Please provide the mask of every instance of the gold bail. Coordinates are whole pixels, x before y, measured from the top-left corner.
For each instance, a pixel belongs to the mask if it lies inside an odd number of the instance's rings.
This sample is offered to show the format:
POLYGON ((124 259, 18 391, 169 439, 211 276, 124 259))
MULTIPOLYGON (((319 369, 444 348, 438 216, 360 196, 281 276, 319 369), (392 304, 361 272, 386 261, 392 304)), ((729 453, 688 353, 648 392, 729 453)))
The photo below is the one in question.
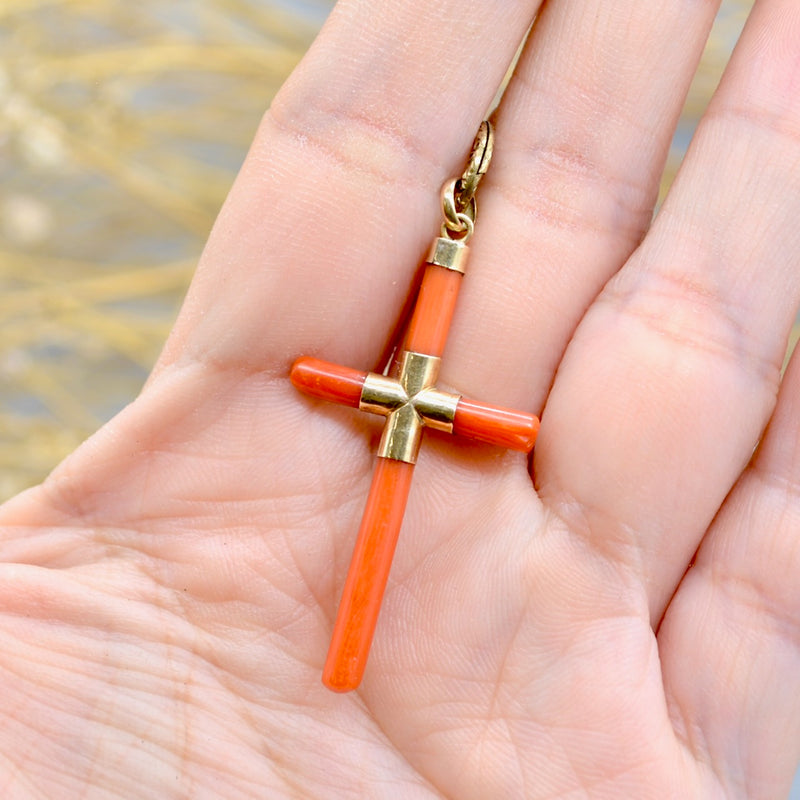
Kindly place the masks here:
POLYGON ((465 243, 471 238, 477 213, 475 194, 481 179, 488 169, 493 152, 494 134, 491 124, 485 119, 481 124, 476 137, 464 172, 460 178, 454 178, 445 183, 442 189, 441 202, 444 219, 441 236, 448 239, 465 243))
POLYGON ((459 212, 464 212, 473 200, 481 179, 487 172, 493 155, 494 135, 494 130, 489 121, 485 119, 480 126, 473 144, 467 166, 461 178, 456 182, 455 193, 456 207, 459 212))

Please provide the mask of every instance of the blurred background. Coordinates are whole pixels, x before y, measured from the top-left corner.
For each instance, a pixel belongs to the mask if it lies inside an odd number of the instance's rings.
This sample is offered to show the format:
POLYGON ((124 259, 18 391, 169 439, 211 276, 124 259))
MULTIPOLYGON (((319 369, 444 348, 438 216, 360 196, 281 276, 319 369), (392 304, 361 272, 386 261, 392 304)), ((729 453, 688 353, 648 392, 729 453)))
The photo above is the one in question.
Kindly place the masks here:
MULTIPOLYGON (((306 49, 331 8, 332 0, 17 0, 0 0, 0 501, 41 480, 57 462, 137 394, 173 322, 207 234, 271 97, 306 49)), ((753 2, 725 0, 679 128, 663 183, 667 187, 753 2)))
POLYGON ((41 0, 0 0, 0 501, 41 480, 57 462, 137 394, 159 352, 174 319, 209 230, 271 97, 303 54, 331 8, 328 0, 41 0))
MULTIPOLYGON (((159 352, 181 302, 207 234, 272 95, 305 51, 330 9, 332 0, 31 0, 1 0, 0 5, 0 501, 41 480, 57 462, 137 394, 159 352)), ((753 0, 724 0, 675 138, 661 191, 667 189, 742 27, 753 0)), ((799 782, 791 797, 800 800, 799 782)))

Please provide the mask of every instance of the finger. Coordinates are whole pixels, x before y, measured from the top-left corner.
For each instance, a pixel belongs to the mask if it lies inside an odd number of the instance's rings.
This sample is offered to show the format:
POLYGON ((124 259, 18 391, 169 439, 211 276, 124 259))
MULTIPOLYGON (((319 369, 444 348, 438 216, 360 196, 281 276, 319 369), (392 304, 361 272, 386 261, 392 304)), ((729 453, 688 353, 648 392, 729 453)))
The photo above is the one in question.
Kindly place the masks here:
POLYGON ((461 170, 473 136, 538 5, 537 0, 518 3, 494 3, 484 0, 391 4, 341 0, 311 50, 274 101, 212 235, 180 320, 162 363, 184 356, 218 363, 267 366, 277 359, 283 372, 293 357, 307 351, 370 366, 389 331, 427 243, 439 225, 439 187, 446 176, 461 170))
POLYGON ((568 351, 548 403, 539 440, 536 470, 543 497, 603 551, 635 570, 648 586, 653 617, 657 621, 708 525, 751 454, 773 406, 786 340, 796 309, 800 281, 797 268, 800 173, 800 110, 795 102, 800 31, 800 8, 790 0, 762 0, 753 12, 720 87, 701 125, 676 183, 643 244, 586 315, 568 351))
POLYGON ((691 754, 727 783, 726 796, 786 797, 800 754, 800 576, 800 358, 795 356, 781 391, 779 404, 765 438, 751 466, 738 483, 699 550, 695 564, 684 579, 667 612, 659 636, 664 678, 676 731, 691 754))
POLYGON ((463 392, 504 403, 540 409, 561 355, 582 314, 611 274, 621 267, 649 224, 671 138, 718 4, 628 0, 610 7, 567 0, 548 4, 543 9, 500 109, 494 162, 481 195, 480 217, 469 271, 445 369, 445 377, 463 392))

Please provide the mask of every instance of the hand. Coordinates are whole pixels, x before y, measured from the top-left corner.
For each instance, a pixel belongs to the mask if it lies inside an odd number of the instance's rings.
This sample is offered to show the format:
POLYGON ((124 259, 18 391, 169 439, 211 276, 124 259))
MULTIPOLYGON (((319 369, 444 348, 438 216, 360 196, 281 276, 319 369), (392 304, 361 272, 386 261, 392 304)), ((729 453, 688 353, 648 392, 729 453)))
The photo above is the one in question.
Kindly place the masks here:
POLYGON ((781 361, 800 293, 798 217, 800 190, 800 7, 792 0, 760 0, 669 197, 649 227, 661 172, 675 122, 715 11, 714 3, 552 1, 542 12, 497 117, 496 159, 481 189, 478 230, 442 373, 442 386, 491 402, 544 413, 530 479, 523 456, 430 435, 423 449, 365 681, 358 693, 334 696, 319 684, 332 620, 370 478, 379 427, 374 419, 305 399, 288 384, 288 367, 300 353, 368 369, 382 350, 437 221, 439 185, 461 169, 469 143, 538 4, 451 1, 394 4, 342 0, 313 49, 274 102, 212 235, 178 324, 144 393, 38 487, 3 508, 0 552, 3 786, 6 797, 639 798, 781 797, 792 778, 800 743, 800 502, 800 363, 791 367, 779 389, 781 361))

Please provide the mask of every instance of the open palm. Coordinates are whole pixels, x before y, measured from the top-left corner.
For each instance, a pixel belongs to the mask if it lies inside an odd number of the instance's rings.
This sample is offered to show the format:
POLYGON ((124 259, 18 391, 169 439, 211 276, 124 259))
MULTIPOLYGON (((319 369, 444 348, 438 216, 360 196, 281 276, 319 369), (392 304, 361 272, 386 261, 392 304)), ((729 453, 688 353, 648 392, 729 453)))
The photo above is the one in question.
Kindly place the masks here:
POLYGON ((318 679, 380 432, 375 420, 303 398, 288 384, 288 366, 301 353, 369 369, 386 345, 425 247, 437 230, 439 185, 459 171, 476 128, 538 3, 449 0, 396 4, 342 0, 312 50, 273 104, 213 233, 179 322, 144 393, 47 479, 0 511, 0 657, 3 797, 638 798, 781 797, 791 780, 800 738, 800 502, 800 365, 790 367, 779 393, 781 361, 800 293, 798 206, 800 194, 800 7, 792 0, 760 0, 669 198, 648 232, 659 178, 675 121, 715 11, 713 3, 553 0, 542 11, 497 117, 496 159, 482 189, 479 226, 440 381, 444 388, 544 415, 531 474, 523 456, 433 435, 426 438, 366 678, 359 692, 341 696, 325 691, 318 679))

